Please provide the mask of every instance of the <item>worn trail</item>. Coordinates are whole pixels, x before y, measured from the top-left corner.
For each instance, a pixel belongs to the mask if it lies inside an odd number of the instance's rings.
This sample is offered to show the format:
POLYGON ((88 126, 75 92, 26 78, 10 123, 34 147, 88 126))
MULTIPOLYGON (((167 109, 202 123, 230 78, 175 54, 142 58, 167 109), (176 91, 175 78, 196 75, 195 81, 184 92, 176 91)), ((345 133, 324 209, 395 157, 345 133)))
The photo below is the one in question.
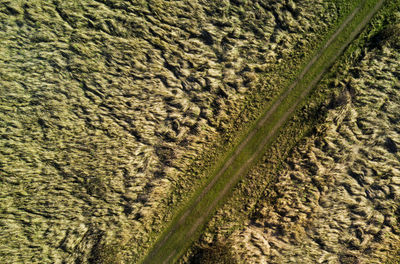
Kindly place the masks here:
POLYGON ((363 7, 365 1, 350 14, 320 50, 310 61, 305 67, 298 77, 276 101, 273 105, 257 122, 246 138, 238 145, 234 153, 224 164, 219 170, 211 181, 198 196, 177 219, 173 221, 168 232, 162 236, 148 254, 143 263, 170 263, 176 260, 195 235, 203 226, 220 201, 224 198, 238 181, 243 174, 262 152, 267 144, 273 137, 279 129, 288 119, 330 66, 361 31, 383 4, 385 0, 380 0, 370 11, 358 25, 346 38, 333 56, 326 58, 323 57, 327 50, 340 35, 363 7), (320 59, 324 60, 324 65, 320 71, 307 84, 302 86, 302 91, 296 90, 303 79, 316 65, 320 59), (224 177, 228 172, 231 175, 223 187, 216 189, 218 193, 217 197, 212 191, 224 177), (251 155, 247 155, 245 159, 238 160, 243 153, 248 150, 252 151, 251 155), (236 165, 241 165, 232 172, 228 170, 236 165), (301 93, 296 98, 294 94, 296 91, 301 93), (200 205, 203 201, 206 205, 200 205), (255 145, 258 147, 250 148, 255 145))

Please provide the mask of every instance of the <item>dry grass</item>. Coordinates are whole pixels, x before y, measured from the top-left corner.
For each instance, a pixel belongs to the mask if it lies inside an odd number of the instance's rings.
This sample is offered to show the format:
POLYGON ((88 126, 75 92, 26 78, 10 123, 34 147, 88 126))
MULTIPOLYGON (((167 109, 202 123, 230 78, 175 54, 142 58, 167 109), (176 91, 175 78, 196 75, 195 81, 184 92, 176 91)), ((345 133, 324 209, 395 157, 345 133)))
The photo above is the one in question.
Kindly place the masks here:
POLYGON ((287 67, 283 62, 295 57, 292 65, 296 65, 302 54, 312 49, 336 18, 335 10, 320 0, 297 3, 279 1, 267 6, 260 2, 234 3, 209 1, 60 1, 2 1, 0 8, 0 110, 0 138, 1 202, 2 228, 0 232, 0 261, 7 263, 27 262, 56 263, 60 260, 71 262, 88 260, 101 232, 103 241, 113 241, 127 235, 136 242, 124 257, 137 260, 163 227, 175 208, 201 180, 201 176, 192 170, 202 171, 218 153, 227 150, 221 146, 236 138, 236 132, 247 125, 248 119, 255 118, 260 105, 280 91, 280 84, 287 76, 276 76, 266 71, 287 67))
MULTIPOLYGON (((356 107, 364 106, 370 100, 389 98, 382 101, 382 108, 378 118, 367 119, 358 123, 366 134, 385 128, 381 133, 390 134, 393 142, 399 142, 395 134, 388 132, 399 128, 376 123, 378 119, 393 122, 396 118, 394 102, 398 102, 398 97, 393 90, 398 89, 397 70, 398 55, 390 44, 385 44, 378 50, 369 51, 368 56, 357 51, 370 46, 368 41, 387 23, 393 23, 393 10, 399 7, 396 3, 388 3, 369 27, 349 49, 334 70, 322 83, 320 87, 326 94, 334 88, 342 90, 351 101, 347 99, 336 109, 329 120, 319 119, 313 113, 324 113, 330 100, 320 101, 320 95, 314 94, 313 101, 302 109, 284 131, 284 136, 277 139, 276 148, 271 149, 272 154, 265 154, 265 163, 260 163, 236 189, 233 196, 211 221, 201 243, 206 244, 214 239, 228 236, 234 232, 235 247, 240 259, 248 263, 255 262, 268 262, 273 256, 275 261, 287 262, 286 255, 297 254, 297 261, 306 263, 314 261, 313 257, 321 256, 321 252, 305 247, 304 230, 316 229, 311 224, 321 217, 313 218, 307 213, 305 218, 298 212, 293 214, 300 217, 291 226, 293 211, 298 207, 291 208, 290 204, 304 203, 299 208, 313 207, 317 205, 313 200, 334 183, 337 176, 328 173, 321 177, 314 176, 324 170, 329 171, 329 164, 345 162, 344 151, 351 144, 360 145, 352 135, 357 129, 346 129, 342 122, 352 123, 352 116, 347 114, 349 110, 349 103, 363 102, 356 107), (304 161, 290 160, 280 165, 280 160, 284 160, 290 148, 287 138, 289 134, 295 140, 310 132, 306 127, 314 127, 312 134, 323 139, 313 142, 313 137, 299 145, 307 147, 292 155, 304 156, 304 161), (334 135, 325 140, 327 131, 333 124, 339 128, 340 136, 334 135), (256 203, 257 191, 266 187, 265 198, 256 203), (360 79, 369 79, 363 74, 374 76, 380 81, 371 79, 360 85, 360 79), (297 173, 303 169, 309 170, 310 176, 297 173), (377 86, 373 96, 370 90, 372 82, 377 86), (294 172, 286 174, 282 171, 282 167, 287 169, 294 172), (275 189, 279 178, 286 179, 275 189), (273 232, 275 226, 282 226, 277 233, 273 232), (326 144, 321 153, 316 150, 326 144), (246 220, 247 215, 253 215, 252 220, 246 220), (309 185, 303 184, 315 177, 309 185), (368 60, 370 64, 359 67, 361 62, 368 64, 368 60), (281 241, 285 241, 285 246, 280 248, 281 241), (347 137, 344 143, 339 136, 347 137), (256 239, 247 241, 254 235, 256 239), (287 215, 291 220, 282 218, 287 215), (315 127, 315 121, 321 125, 315 127), (385 91, 382 95, 378 90, 385 91), (385 70, 379 71, 379 66, 385 70), (368 74, 368 70, 375 73, 368 74), (274 182, 274 175, 278 178, 274 182), (260 189, 260 182, 264 183, 260 189), (277 214, 271 213, 276 210, 277 214), (291 188, 295 189, 292 193, 291 188)), ((342 239, 338 247, 338 255, 351 256, 354 261, 366 258, 367 262, 374 258, 378 263, 384 263, 388 256, 396 264, 397 258, 395 246, 397 240, 387 232, 389 228, 384 228, 383 233, 376 238, 383 247, 379 249, 368 249, 363 253, 354 248, 365 247, 365 244, 357 243, 357 236, 363 235, 359 230, 342 239), (348 245, 353 251, 342 250, 344 245, 348 245)), ((377 225, 383 221, 394 230, 398 230, 394 215, 398 196, 391 194, 389 200, 382 203, 379 210, 385 215, 370 220, 377 225)), ((368 158, 375 156, 367 153, 379 152, 376 157, 384 155, 390 164, 390 155, 397 155, 387 143, 384 137, 378 140, 384 150, 379 148, 363 151, 363 155, 372 155, 368 158)), ((396 182, 398 170, 386 173, 385 168, 394 166, 390 165, 372 167, 372 171, 384 178, 374 186, 387 186, 391 174, 396 182)), ((358 180, 368 184, 365 169, 366 163, 361 160, 357 160, 351 173, 358 180)), ((331 243, 335 236, 330 236, 328 231, 319 231, 315 238, 318 245, 332 249, 331 243)), ((360 221, 360 229, 367 228, 370 233, 378 232, 380 228, 368 227, 372 222, 360 221)), ((359 214, 369 215, 366 205, 359 208, 351 207, 359 214)), ((356 190, 351 181, 346 181, 345 186, 351 192, 356 190)), ((333 199, 319 199, 325 207, 331 204, 333 199)), ((365 114, 371 115, 371 110, 357 108, 365 114)), ((342 212, 339 218, 348 213, 342 212)), ((336 182, 333 190, 338 188, 336 182)), ((370 107, 377 107, 374 103, 370 107)))

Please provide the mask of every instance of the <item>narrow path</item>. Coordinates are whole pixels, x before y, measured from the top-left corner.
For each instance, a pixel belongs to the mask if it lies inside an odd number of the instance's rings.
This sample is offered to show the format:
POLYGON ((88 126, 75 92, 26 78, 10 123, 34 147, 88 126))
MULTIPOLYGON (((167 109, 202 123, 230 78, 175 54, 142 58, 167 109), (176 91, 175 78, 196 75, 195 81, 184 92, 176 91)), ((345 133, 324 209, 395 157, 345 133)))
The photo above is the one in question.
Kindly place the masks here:
POLYGON ((296 80, 288 88, 275 102, 271 108, 258 120, 254 129, 250 131, 247 137, 242 141, 233 154, 225 163, 212 180, 191 204, 177 221, 174 221, 168 232, 156 244, 151 250, 143 261, 143 263, 168 263, 178 257, 182 250, 192 238, 195 234, 205 223, 209 216, 219 203, 235 185, 243 174, 262 152, 265 146, 293 113, 297 107, 305 98, 310 91, 318 82, 326 71, 334 62, 367 24, 384 3, 384 0, 380 0, 351 33, 346 40, 332 57, 328 58, 319 74, 314 77, 287 110, 275 121, 275 125, 265 134, 263 135, 263 139, 252 154, 232 176, 215 198, 204 208, 201 214, 195 210, 199 203, 205 198, 220 179, 235 162, 241 154, 254 138, 259 137, 260 130, 270 121, 287 98, 304 77, 322 56, 330 46, 338 37, 365 5, 366 0, 350 14, 320 50, 310 61, 305 67, 296 80), (171 244, 177 243, 176 239, 180 240, 179 242, 182 248, 176 248, 171 250, 171 244), (199 216, 195 220, 189 219, 191 214, 199 216))

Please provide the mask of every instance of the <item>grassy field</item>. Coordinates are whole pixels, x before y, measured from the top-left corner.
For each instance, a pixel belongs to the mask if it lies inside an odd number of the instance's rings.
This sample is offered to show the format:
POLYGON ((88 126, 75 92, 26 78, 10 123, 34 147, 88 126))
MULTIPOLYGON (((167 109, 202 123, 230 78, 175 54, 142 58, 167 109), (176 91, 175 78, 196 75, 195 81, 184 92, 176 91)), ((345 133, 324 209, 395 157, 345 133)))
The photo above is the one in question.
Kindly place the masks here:
MULTIPOLYGON (((169 238, 165 247, 157 248, 157 244, 153 249, 157 252, 149 255, 145 262, 153 263, 161 263, 169 257, 168 261, 176 260, 177 258, 201 232, 201 228, 196 229, 192 228, 193 224, 201 226, 209 218, 215 207, 223 201, 223 199, 216 199, 220 194, 221 191, 228 193, 230 188, 236 183, 238 179, 231 180, 232 175, 238 174, 242 175, 249 167, 265 151, 281 124, 277 125, 283 117, 287 119, 289 115, 294 111, 293 105, 297 105, 305 95, 304 90, 315 84, 329 65, 333 63, 337 55, 349 44, 348 40, 355 37, 352 33, 375 5, 378 1, 366 1, 354 18, 349 24, 338 36, 300 81, 289 96, 284 99, 271 117, 261 126, 236 158, 234 163, 226 169, 219 179, 205 195, 198 191, 187 207, 181 210, 181 214, 172 221, 171 227, 167 230, 159 241, 163 242, 165 237, 169 238), (191 208, 191 212, 187 217, 181 218, 187 208, 191 208), (175 223, 179 225, 179 229, 174 228, 175 223), (266 141, 264 138, 265 134, 269 135, 266 141), (203 196, 200 200, 198 196, 203 196)), ((213 175, 218 173, 229 156, 218 165, 213 175)), ((233 149, 229 155, 236 153, 233 149)))
MULTIPOLYGON (((191 256, 193 263, 210 263, 210 259, 216 259, 222 254, 226 254, 225 249, 232 250, 233 254, 237 254, 238 244, 235 249, 230 249, 232 241, 230 238, 232 233, 245 229, 249 222, 254 222, 254 215, 258 214, 256 208, 257 204, 268 204, 272 206, 275 204, 274 187, 279 176, 284 172, 282 163, 290 168, 295 164, 286 161, 291 152, 306 139, 313 136, 324 138, 325 127, 331 125, 323 123, 328 110, 346 102, 340 100, 343 93, 348 88, 345 83, 349 81, 348 77, 344 78, 349 71, 350 65, 358 65, 360 60, 371 47, 379 47, 384 43, 393 43, 397 37, 393 34, 388 38, 380 38, 392 31, 398 20, 398 1, 393 2, 386 2, 384 6, 372 20, 368 26, 356 40, 352 42, 341 57, 324 77, 303 105, 285 126, 269 150, 260 161, 236 187, 230 199, 218 211, 208 224, 206 229, 201 238, 179 263, 187 263, 187 257, 191 256), (224 245, 229 237, 229 245, 224 245)), ((241 236, 237 243, 246 243, 241 236)), ((253 240, 246 242, 252 244, 253 240)))
POLYGON ((210 174, 203 174, 205 168, 216 160, 215 156, 226 152, 238 138, 236 132, 249 125, 259 113, 261 103, 265 105, 286 87, 286 82, 306 55, 312 52, 349 6, 345 3, 338 8, 335 0, 273 1, 266 5, 264 1, 166 1, 162 0, 146 1, 95 0, 69 1, 4 1, 0 7, 1 32, 0 65, 0 131, 0 172, 4 176, 0 185, 2 228, 0 232, 0 263, 21 263, 25 262, 54 263, 97 262, 100 258, 105 263, 117 262, 136 263, 169 223, 176 211, 210 174))

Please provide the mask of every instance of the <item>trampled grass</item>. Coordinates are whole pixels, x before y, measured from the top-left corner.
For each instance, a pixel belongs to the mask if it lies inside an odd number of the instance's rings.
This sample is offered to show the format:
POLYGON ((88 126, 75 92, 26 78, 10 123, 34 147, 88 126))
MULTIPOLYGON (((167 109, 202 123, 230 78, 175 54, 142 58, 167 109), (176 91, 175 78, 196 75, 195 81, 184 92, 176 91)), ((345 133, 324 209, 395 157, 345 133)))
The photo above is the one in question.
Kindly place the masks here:
MULTIPOLYGON (((367 27, 350 45, 324 76, 296 112, 281 129, 279 134, 259 161, 232 191, 229 199, 220 207, 206 226, 201 237, 179 261, 179 263, 186 263, 188 256, 197 263, 210 263, 209 248, 218 247, 219 243, 229 243, 236 239, 234 252, 241 257, 249 248, 242 248, 243 244, 254 244, 249 241, 243 242, 244 237, 236 235, 241 233, 252 223, 260 216, 259 206, 271 206, 276 203, 276 194, 275 185, 281 176, 286 173, 284 166, 294 166, 291 160, 288 164, 287 158, 291 157, 292 151, 296 152, 298 144, 301 145, 310 138, 315 136, 325 138, 326 130, 330 124, 325 121, 326 115, 334 105, 340 95, 348 89, 356 89, 353 82, 343 77, 347 74, 352 65, 359 65, 360 61, 365 57, 365 53, 370 53, 372 48, 386 46, 398 47, 391 39, 395 39, 397 35, 392 35, 390 40, 379 38, 386 29, 398 25, 398 14, 399 0, 386 2, 370 22, 367 27), (205 258, 202 257, 202 251, 206 252, 205 258), (243 251, 237 252, 238 246, 243 251), (347 81, 350 86, 345 85, 347 81)), ((258 243, 257 239, 255 251, 249 251, 248 255, 257 259, 258 243)), ((351 96, 358 97, 358 90, 351 92, 351 96)), ((213 258, 215 263, 218 258, 218 253, 213 258)), ((255 225, 262 225, 263 219, 255 225)), ((292 225, 289 223, 281 223, 285 225, 292 225)), ((392 256, 392 252, 385 252, 392 256)))
MULTIPOLYGON (((357 28, 374 7, 378 1, 364 1, 360 8, 348 25, 326 49, 323 53, 304 76, 293 89, 289 95, 283 99, 274 113, 255 133, 236 157, 234 162, 227 168, 217 181, 213 183, 209 191, 203 195, 202 190, 198 190, 192 198, 174 219, 153 248, 151 252, 144 261, 146 263, 155 263, 172 262, 177 259, 197 236, 201 233, 201 227, 209 218, 217 206, 225 200, 216 198, 224 191, 224 197, 229 196, 229 191, 240 178, 232 179, 232 175, 243 175, 250 167, 267 149, 270 143, 276 135, 281 124, 279 123, 283 116, 285 121, 294 110, 293 106, 298 106, 306 95, 305 91, 311 86, 315 85, 327 68, 334 62, 337 57, 349 43, 355 36, 352 32, 357 28), (181 217, 190 207, 190 211, 186 218, 181 217), (162 247, 158 248, 158 243, 163 243, 162 247), (266 141, 265 135, 270 135, 266 141), (192 228, 198 224, 199 228, 192 228), (181 219, 185 221, 180 223, 181 219)), ((218 162, 211 176, 216 176, 229 158, 233 156, 237 148, 230 150, 229 154, 218 162)), ((247 132, 253 131, 259 122, 256 122, 247 132)), ((247 133, 243 136, 241 141, 245 140, 247 133)), ((209 177, 211 183, 215 177, 209 177)), ((359 3, 354 3, 353 9, 359 3)))

